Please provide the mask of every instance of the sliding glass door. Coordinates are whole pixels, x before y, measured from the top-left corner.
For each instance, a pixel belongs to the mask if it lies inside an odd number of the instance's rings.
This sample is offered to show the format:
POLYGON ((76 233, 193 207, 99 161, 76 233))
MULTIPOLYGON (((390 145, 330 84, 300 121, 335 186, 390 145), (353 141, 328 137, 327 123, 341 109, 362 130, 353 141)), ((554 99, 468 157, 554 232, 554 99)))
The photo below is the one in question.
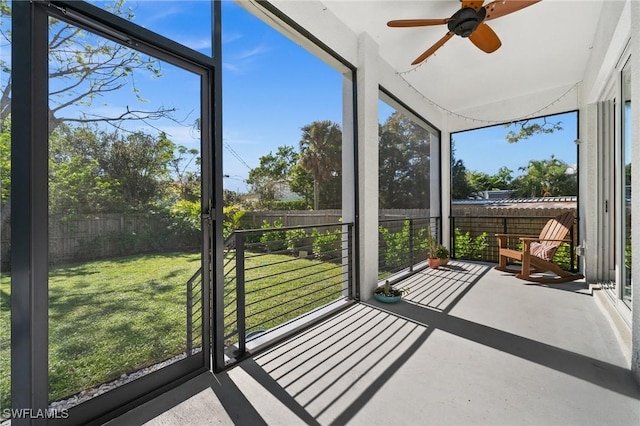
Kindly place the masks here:
POLYGON ((633 195, 631 183, 631 171, 632 167, 631 148, 632 135, 631 134, 631 110, 632 106, 631 93, 631 75, 630 61, 623 67, 621 75, 621 137, 622 153, 623 187, 623 198, 622 233, 624 248, 624 264, 621 269, 622 273, 620 295, 621 300, 631 309, 632 270, 631 265, 632 254, 631 231, 632 215, 631 200, 633 195))
POLYGON ((212 203, 211 126, 212 60, 116 17, 92 6, 78 4, 67 7, 39 4, 47 18, 47 93, 38 92, 35 97, 47 97, 46 177, 47 233, 31 237, 46 243, 46 276, 41 276, 48 295, 47 392, 48 408, 55 412, 67 412, 70 423, 82 424, 126 408, 136 399, 149 397, 167 385, 210 369, 208 292, 211 284, 211 225, 204 213, 212 203))

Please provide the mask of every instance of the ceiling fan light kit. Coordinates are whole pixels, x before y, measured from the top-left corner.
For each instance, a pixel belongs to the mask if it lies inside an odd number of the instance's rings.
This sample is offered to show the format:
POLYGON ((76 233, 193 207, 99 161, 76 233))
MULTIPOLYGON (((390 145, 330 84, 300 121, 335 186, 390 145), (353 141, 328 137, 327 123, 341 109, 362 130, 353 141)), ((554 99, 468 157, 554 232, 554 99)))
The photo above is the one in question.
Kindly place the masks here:
POLYGON ((491 53, 497 50, 501 45, 501 41, 495 33, 485 22, 514 12, 537 3, 542 0, 494 0, 483 7, 483 1, 477 0, 461 0, 461 8, 448 19, 418 19, 394 20, 387 23, 388 27, 407 27, 430 26, 447 24, 448 32, 432 46, 412 62, 412 65, 416 65, 432 55, 454 35, 469 39, 479 49, 487 53, 491 53))
POLYGON ((458 10, 451 18, 447 24, 449 31, 454 33, 457 35, 465 38, 470 36, 472 32, 476 30, 477 26, 485 19, 486 11, 483 7, 478 12, 472 8, 464 8, 458 10))

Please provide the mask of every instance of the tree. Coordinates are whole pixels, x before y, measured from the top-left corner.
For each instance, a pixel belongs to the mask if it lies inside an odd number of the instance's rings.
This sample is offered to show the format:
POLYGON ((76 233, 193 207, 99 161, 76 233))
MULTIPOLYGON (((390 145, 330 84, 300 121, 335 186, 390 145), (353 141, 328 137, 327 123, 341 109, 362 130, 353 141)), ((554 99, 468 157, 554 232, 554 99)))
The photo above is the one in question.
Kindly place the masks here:
POLYGON ((296 165, 299 159, 299 155, 292 146, 279 146, 275 154, 271 152, 259 158, 259 166, 251 170, 248 177, 247 182, 251 187, 251 191, 259 195, 261 204, 265 207, 275 200, 281 195, 282 185, 288 185, 292 168, 296 165))
POLYGON ((511 170, 503 166, 498 171, 494 176, 483 172, 473 171, 467 171, 467 180, 473 192, 479 192, 497 190, 507 190, 512 189, 512 185, 513 179, 511 170))
POLYGON ((477 171, 467 171, 467 180, 471 188, 474 193, 496 189, 498 188, 494 188, 493 181, 490 175, 486 173, 477 171))
POLYGON ((560 121, 553 123, 548 122, 546 117, 542 117, 541 119, 535 119, 537 120, 531 123, 532 119, 528 119, 506 124, 505 127, 517 126, 519 128, 518 132, 510 131, 506 134, 505 138, 508 143, 515 143, 525 139, 527 139, 537 134, 549 134, 562 130, 562 122, 560 121))
POLYGON ((557 159, 552 155, 549 160, 533 160, 525 167, 521 167, 518 169, 526 173, 518 177, 514 181, 514 188, 518 197, 539 197, 562 196, 570 196, 577 195, 577 177, 575 173, 569 173, 569 166, 561 160, 557 159))
POLYGON ((190 149, 184 146, 177 146, 174 152, 174 157, 169 161, 169 165, 173 179, 173 188, 178 198, 184 200, 191 202, 198 202, 201 197, 201 175, 199 167, 194 170, 190 168, 193 164, 200 167, 201 161, 199 154, 199 150, 194 148, 190 149))
POLYGON ((502 166, 495 175, 492 176, 493 184, 496 189, 501 189, 505 190, 508 189, 512 189, 513 181, 513 177, 512 175, 513 171, 506 167, 502 166))
POLYGON ((62 124, 52 133, 50 139, 49 168, 49 203, 51 212, 66 215, 105 212, 142 211, 157 208, 161 203, 171 182, 171 163, 174 159, 175 145, 163 133, 157 138, 138 132, 124 135, 118 131, 108 132, 85 126, 75 128, 62 124))
MULTIPOLYGON (((79 115, 72 112, 72 107, 80 105, 89 107, 102 96, 130 85, 132 91, 140 102, 145 102, 136 86, 134 77, 140 78, 139 72, 149 73, 154 77, 159 77, 163 74, 156 60, 128 47, 98 36, 78 27, 56 19, 49 19, 49 84, 50 88, 49 101, 49 130, 52 131, 62 123, 76 122, 80 123, 107 122, 117 126, 127 121, 147 121, 171 116, 175 109, 160 107, 152 110, 123 107, 122 110, 111 115, 84 112, 79 115)), ((3 84, 0 88, 0 125, 11 115, 11 83, 10 66, 4 61, 0 60, 0 69, 3 84)), ((124 6, 125 0, 115 0, 108 10, 129 20, 133 19, 132 9, 124 6)), ((0 0, 0 7, 3 17, 1 24, 10 18, 11 10, 6 0, 0 0)), ((11 45, 11 33, 2 28, 1 37, 11 45)))
POLYGON ((313 176, 314 199, 314 209, 318 209, 321 205, 332 205, 339 204, 341 199, 342 142, 342 133, 339 125, 328 120, 311 122, 302 128, 302 137, 300 141, 300 154, 299 165, 313 176), (321 193, 325 195, 321 201, 321 193))
POLYGON ((455 159, 455 142, 452 140, 451 149, 451 199, 458 200, 466 199, 471 195, 473 191, 467 179, 467 171, 462 159, 455 159))
POLYGON ((430 133, 414 121, 399 112, 394 112, 379 128, 379 208, 428 208, 430 200, 430 133))
POLYGON ((289 179, 290 189, 299 195, 302 196, 308 208, 312 208, 314 201, 314 183, 313 176, 297 162, 290 170, 289 179))

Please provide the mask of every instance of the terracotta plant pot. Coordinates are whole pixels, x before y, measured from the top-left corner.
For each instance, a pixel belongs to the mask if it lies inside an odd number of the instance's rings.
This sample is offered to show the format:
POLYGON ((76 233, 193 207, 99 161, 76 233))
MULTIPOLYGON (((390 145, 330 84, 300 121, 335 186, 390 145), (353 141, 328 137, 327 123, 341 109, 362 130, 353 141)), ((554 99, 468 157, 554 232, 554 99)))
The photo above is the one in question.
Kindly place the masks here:
POLYGON ((428 260, 429 267, 433 269, 437 269, 440 265, 441 264, 441 260, 438 258, 430 258, 430 257, 426 260, 428 260))

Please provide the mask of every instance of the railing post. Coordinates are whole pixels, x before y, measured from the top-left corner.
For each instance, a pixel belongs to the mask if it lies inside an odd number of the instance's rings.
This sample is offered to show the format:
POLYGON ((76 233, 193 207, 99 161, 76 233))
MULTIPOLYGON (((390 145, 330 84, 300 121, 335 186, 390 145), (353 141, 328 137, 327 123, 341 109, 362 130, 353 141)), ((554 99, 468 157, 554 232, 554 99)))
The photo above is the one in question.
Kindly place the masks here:
POLYGON ((238 341, 238 348, 240 356, 246 352, 246 323, 245 300, 245 276, 244 253, 244 234, 240 232, 236 232, 236 286, 236 301, 237 305, 236 309, 237 319, 238 341))
POLYGON ((414 238, 413 219, 409 217, 409 271, 412 272, 413 270, 414 263, 415 259, 414 246, 414 238))
POLYGON ((450 220, 451 225, 450 238, 451 258, 455 259, 456 258, 455 231, 455 217, 451 215, 450 220))
POLYGON ((188 357, 192 355, 193 325, 193 280, 187 280, 187 292, 186 303, 187 301, 186 312, 187 317, 186 320, 186 356, 188 357))
POLYGON ((353 246, 352 242, 353 234, 353 225, 349 224, 347 227, 347 249, 348 251, 347 256, 348 268, 347 266, 348 276, 348 299, 354 299, 354 293, 353 289, 356 284, 353 276, 354 272, 353 246))
POLYGON ((570 239, 571 241, 569 245, 570 247, 570 269, 571 273, 576 271, 574 260, 574 254, 575 256, 574 249, 574 228, 573 223, 569 230, 570 234, 570 239))

